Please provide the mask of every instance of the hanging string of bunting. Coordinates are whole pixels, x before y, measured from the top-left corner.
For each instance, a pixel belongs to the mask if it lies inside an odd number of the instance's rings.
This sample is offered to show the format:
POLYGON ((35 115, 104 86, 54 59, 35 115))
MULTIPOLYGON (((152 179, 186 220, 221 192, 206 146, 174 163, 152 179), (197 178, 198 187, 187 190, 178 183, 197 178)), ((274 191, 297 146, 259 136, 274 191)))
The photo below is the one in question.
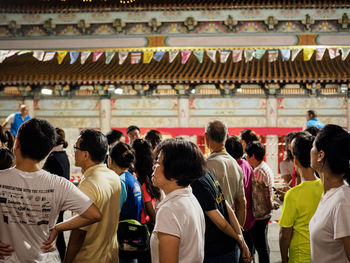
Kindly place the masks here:
POLYGON ((232 61, 235 63, 240 62, 244 58, 246 63, 253 60, 253 58, 260 60, 267 52, 268 62, 276 62, 281 55, 282 61, 294 61, 298 54, 302 52, 304 61, 309 61, 316 52, 316 60, 318 61, 322 60, 327 49, 330 59, 333 59, 340 56, 343 61, 347 58, 350 52, 350 47, 335 47, 329 48, 319 47, 305 47, 303 48, 260 49, 256 49, 210 50, 180 50, 156 51, 103 51, 99 50, 95 51, 55 51, 33 50, 0 50, 0 64, 8 58, 15 55, 20 56, 24 54, 32 53, 33 57, 40 61, 47 62, 53 60, 56 55, 58 65, 59 63, 60 65, 68 53, 69 55, 71 64, 77 63, 79 57, 80 55, 80 63, 84 64, 92 53, 92 61, 97 62, 104 53, 105 57, 105 64, 109 64, 116 54, 118 52, 119 64, 122 65, 130 55, 131 64, 137 64, 141 63, 148 64, 153 60, 160 62, 166 53, 168 52, 169 56, 169 63, 172 63, 177 56, 181 53, 181 63, 186 64, 191 55, 195 56, 199 63, 203 62, 204 53, 213 63, 217 63, 216 57, 217 51, 220 56, 219 63, 226 63, 226 62, 232 53, 232 61))

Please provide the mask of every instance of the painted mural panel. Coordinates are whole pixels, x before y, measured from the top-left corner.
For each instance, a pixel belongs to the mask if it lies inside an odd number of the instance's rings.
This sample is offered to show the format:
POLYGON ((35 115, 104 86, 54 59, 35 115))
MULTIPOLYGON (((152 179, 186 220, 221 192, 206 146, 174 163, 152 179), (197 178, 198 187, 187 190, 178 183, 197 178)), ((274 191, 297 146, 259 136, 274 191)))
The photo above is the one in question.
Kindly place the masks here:
POLYGON ((9 115, 13 113, 18 111, 20 104, 23 103, 23 100, 19 99, 0 99, 0 119, 4 119, 9 115))
POLYGON ((111 108, 114 110, 125 109, 148 109, 146 110, 155 109, 164 109, 177 111, 178 105, 177 98, 153 98, 137 97, 135 98, 127 98, 111 100, 112 106, 111 108))
POLYGON ((237 98, 196 98, 191 100, 190 103, 190 107, 191 111, 195 110, 206 109, 265 109, 266 107, 266 99, 264 98, 239 98, 235 97, 237 98))
POLYGON ((179 122, 177 116, 176 118, 172 117, 154 117, 150 118, 144 117, 138 117, 134 116, 136 117, 113 117, 111 120, 111 127, 115 128, 122 127, 127 127, 130 125, 135 125, 141 127, 155 128, 160 127, 167 127, 171 128, 179 126, 179 122))
POLYGON ((98 112, 100 108, 100 101, 98 98, 94 98, 88 97, 90 98, 76 99, 63 99, 59 98, 51 99, 43 99, 37 100, 35 107, 36 111, 53 110, 51 111, 69 110, 73 111, 78 110, 87 110, 96 111, 98 112))
POLYGON ((214 119, 218 119, 225 122, 228 126, 229 127, 266 127, 266 118, 264 117, 258 117, 254 116, 248 117, 236 117, 210 116, 204 117, 190 117, 189 124, 189 126, 194 127, 205 127, 209 121, 213 120, 214 119))
POLYGON ((62 118, 56 117, 45 117, 45 119, 49 121, 54 127, 58 127, 65 128, 67 127, 72 128, 81 128, 79 129, 88 128, 99 128, 100 126, 100 120, 98 116, 98 118, 84 117, 66 117, 62 118))

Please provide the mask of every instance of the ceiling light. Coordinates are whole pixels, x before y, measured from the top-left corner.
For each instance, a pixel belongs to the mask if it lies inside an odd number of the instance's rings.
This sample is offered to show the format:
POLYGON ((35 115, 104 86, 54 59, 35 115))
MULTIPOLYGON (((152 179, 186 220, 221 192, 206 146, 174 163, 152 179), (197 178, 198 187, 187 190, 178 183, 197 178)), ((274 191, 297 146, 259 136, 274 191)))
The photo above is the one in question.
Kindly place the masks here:
POLYGON ((123 89, 121 88, 116 88, 114 91, 114 93, 119 95, 123 94, 123 89))
POLYGON ((43 88, 42 90, 41 88, 41 94, 46 95, 52 95, 53 93, 52 89, 43 88))

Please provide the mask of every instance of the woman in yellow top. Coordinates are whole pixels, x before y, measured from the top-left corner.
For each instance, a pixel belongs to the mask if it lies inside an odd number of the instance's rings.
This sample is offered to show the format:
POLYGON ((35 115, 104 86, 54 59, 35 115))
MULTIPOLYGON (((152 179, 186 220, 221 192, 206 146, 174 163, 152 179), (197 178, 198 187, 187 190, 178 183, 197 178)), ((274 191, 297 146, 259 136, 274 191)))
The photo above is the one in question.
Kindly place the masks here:
POLYGON ((282 215, 279 222, 280 226, 281 226, 279 240, 282 263, 292 262, 303 263, 310 263, 310 252, 309 223, 318 206, 323 189, 321 181, 315 176, 314 171, 310 166, 310 152, 314 139, 312 135, 306 132, 299 132, 292 141, 292 152, 294 156, 294 161, 295 167, 302 180, 301 184, 291 189, 286 193, 283 206, 282 215))

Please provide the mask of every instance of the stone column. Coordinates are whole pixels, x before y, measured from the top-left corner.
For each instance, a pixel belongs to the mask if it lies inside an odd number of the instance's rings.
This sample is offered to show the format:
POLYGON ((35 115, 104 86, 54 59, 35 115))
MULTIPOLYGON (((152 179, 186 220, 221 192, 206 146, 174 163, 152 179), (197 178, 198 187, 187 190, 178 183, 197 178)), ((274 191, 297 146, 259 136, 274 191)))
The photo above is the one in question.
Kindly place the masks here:
POLYGON ((100 101, 100 124, 101 132, 105 134, 109 132, 111 129, 111 103, 109 98, 101 98, 100 101))
POLYGON ((34 100, 32 97, 25 97, 24 99, 24 103, 28 108, 29 112, 29 116, 32 118, 36 117, 35 116, 34 100))
POLYGON ((189 99, 186 97, 180 97, 178 100, 178 113, 179 123, 179 127, 188 127, 189 125, 189 99))
MULTIPOLYGON (((278 136, 276 135, 267 135, 266 138, 266 161, 273 171, 276 176, 278 173, 278 136)), ((277 122, 278 112, 277 105, 278 105, 276 97, 269 97, 268 96, 266 106, 267 104, 266 111, 266 118, 267 122, 266 122, 268 127, 277 127, 277 122)))

